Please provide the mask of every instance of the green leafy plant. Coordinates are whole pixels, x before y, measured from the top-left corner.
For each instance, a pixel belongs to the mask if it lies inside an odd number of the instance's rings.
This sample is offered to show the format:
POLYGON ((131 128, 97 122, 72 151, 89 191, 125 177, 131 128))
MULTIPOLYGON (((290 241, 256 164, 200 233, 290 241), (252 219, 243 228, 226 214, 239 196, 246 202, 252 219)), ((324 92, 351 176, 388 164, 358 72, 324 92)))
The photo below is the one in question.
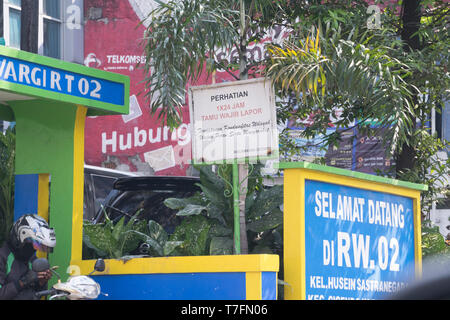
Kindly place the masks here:
POLYGON ((180 242, 180 246, 175 251, 176 255, 190 255, 194 256, 203 255, 208 255, 209 233, 211 229, 211 224, 206 217, 199 214, 197 215, 193 215, 186 217, 183 221, 175 230, 171 238, 172 241, 180 242))
POLYGON ((429 218, 429 213, 432 207, 433 202, 438 202, 443 200, 450 192, 449 186, 447 180, 450 175, 450 158, 445 159, 438 156, 439 151, 444 150, 449 145, 448 141, 439 139, 429 133, 428 129, 417 129, 411 142, 417 150, 414 159, 416 163, 414 168, 398 171, 397 178, 401 180, 410 181, 416 183, 424 183, 428 185, 428 190, 421 193, 421 207, 423 216, 427 221, 429 218))
POLYGON ((151 97, 151 112, 157 114, 162 123, 166 122, 171 127, 181 123, 182 107, 185 95, 185 86, 188 80, 197 80, 203 70, 203 65, 211 73, 214 60, 214 48, 219 47, 231 47, 235 42, 238 35, 233 24, 238 20, 238 11, 226 1, 222 0, 205 1, 190 0, 158 2, 158 6, 150 13, 146 20, 148 24, 147 30, 144 36, 144 51, 148 59, 145 65, 146 78, 144 82, 149 89, 146 95, 151 97))
MULTIPOLYGON (((142 239, 141 233, 146 231, 147 225, 145 221, 137 218, 140 212, 139 210, 126 224, 124 215, 115 225, 105 214, 106 220, 104 223, 94 224, 88 221, 84 221, 83 228, 83 244, 88 248, 94 251, 95 255, 102 257, 119 259, 137 249, 142 239)), ((88 251, 90 250, 83 250, 83 253, 88 251)))
POLYGON ((144 253, 151 256, 167 256, 171 255, 178 246, 182 245, 183 241, 170 241, 167 233, 161 225, 154 221, 150 219, 148 226, 147 233, 145 233, 134 230, 133 233, 137 236, 143 241, 144 247, 141 244, 141 248, 145 248, 144 253))
POLYGON ((84 221, 83 228, 83 258, 87 259, 100 257, 127 260, 134 257, 153 256, 153 257, 174 255, 176 248, 182 245, 184 241, 169 240, 169 236, 160 224, 152 220, 147 223, 145 220, 139 219, 140 209, 127 221, 128 217, 124 216, 116 223, 105 214, 106 222, 95 224, 88 221, 84 221), (139 254, 135 254, 139 248, 139 254))
POLYGON ((6 240, 8 233, 13 222, 14 210, 14 173, 15 151, 15 133, 14 129, 8 129, 4 134, 0 132, 0 245, 6 240))
POLYGON ((423 258, 427 258, 434 257, 437 255, 444 255, 450 258, 450 248, 445 242, 444 238, 440 232, 438 226, 433 226, 429 220, 427 220, 422 223, 422 244, 421 242, 422 250, 422 254, 423 258))
MULTIPOLYGON (((179 210, 177 215, 189 217, 177 228, 172 238, 185 241, 181 247, 184 254, 190 255, 205 254, 215 255, 220 254, 233 254, 233 207, 231 189, 231 166, 222 165, 217 167, 217 172, 213 171, 211 166, 205 166, 199 167, 201 192, 192 197, 184 199, 174 198, 165 199, 165 205, 172 209, 179 210)), ((272 253, 280 251, 282 244, 282 229, 283 215, 280 207, 283 202, 283 193, 282 186, 274 186, 266 189, 262 184, 262 178, 259 172, 261 166, 257 164, 248 178, 248 189, 245 206, 248 244, 250 253, 272 253)))

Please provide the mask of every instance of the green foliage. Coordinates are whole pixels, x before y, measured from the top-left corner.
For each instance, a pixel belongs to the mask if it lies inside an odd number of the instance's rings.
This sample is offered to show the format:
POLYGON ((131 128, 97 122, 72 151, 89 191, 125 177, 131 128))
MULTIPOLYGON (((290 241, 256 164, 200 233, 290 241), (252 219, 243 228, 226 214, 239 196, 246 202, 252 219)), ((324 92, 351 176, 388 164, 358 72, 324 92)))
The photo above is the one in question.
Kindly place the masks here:
MULTIPOLYGON (((174 1, 159 6, 151 15, 145 45, 147 60, 146 71, 151 73, 146 80, 146 87, 161 94, 153 96, 152 113, 157 112, 157 107, 162 107, 161 119, 174 123, 180 120, 180 107, 185 99, 186 85, 196 80, 201 72, 219 69, 234 72, 241 61, 232 61, 228 67, 215 58, 215 49, 220 48, 244 50, 249 43, 267 37, 267 31, 274 26, 282 26, 292 34, 284 43, 269 44, 270 59, 247 61, 247 72, 252 68, 275 79, 278 106, 277 113, 280 124, 291 118, 303 120, 312 115, 313 124, 304 131, 306 139, 324 134, 323 146, 338 145, 343 131, 356 128, 370 136, 376 134, 369 124, 375 122, 385 129, 384 141, 389 158, 401 155, 407 146, 411 147, 411 157, 415 158, 410 167, 398 166, 396 178, 427 184, 431 190, 424 195, 424 210, 428 209, 429 199, 435 199, 437 194, 450 192, 439 181, 448 174, 448 163, 439 163, 436 157, 437 150, 449 146, 429 133, 423 125, 433 108, 438 110, 449 97, 449 78, 448 4, 443 0, 429 0, 420 2, 418 26, 403 21, 404 7, 414 6, 417 2, 393 1, 376 2, 384 7, 381 13, 381 29, 367 29, 369 2, 362 0, 333 0, 327 1, 311 0, 245 0, 246 23, 245 38, 240 38, 237 1, 218 0, 174 1), (412 37, 418 40, 420 50, 411 50, 404 35, 417 27, 412 37), (339 130, 328 136, 326 131, 331 120, 339 130)), ((217 220, 223 225, 230 224, 229 203, 217 195, 219 189, 230 192, 229 186, 218 183, 217 185, 205 185, 203 193, 211 198, 208 202, 186 207, 186 214, 195 213, 217 220)), ((283 148, 288 152, 295 147, 285 131, 279 136, 283 148)), ((240 52, 239 58, 247 57, 240 52)))
POLYGON ((412 168, 405 169, 397 172, 397 179, 418 183, 426 183, 428 186, 428 190, 421 193, 421 207, 423 215, 426 219, 431 209, 433 202, 438 202, 450 196, 450 189, 447 181, 450 176, 450 158, 445 159, 438 157, 438 152, 445 149, 450 143, 440 140, 435 136, 431 135, 427 129, 417 129, 412 137, 411 142, 415 147, 417 151, 414 158, 416 165, 412 168))
POLYGON ((5 134, 0 132, 0 246, 6 239, 13 222, 14 210, 14 182, 15 144, 15 133, 14 129, 8 129, 5 134))
MULTIPOLYGON (((199 167, 201 183, 199 185, 203 192, 187 199, 168 198, 164 201, 167 206, 178 211, 177 215, 189 216, 174 232, 173 238, 184 241, 180 251, 186 255, 211 254, 233 254, 233 207, 231 193, 231 166, 227 165, 217 166, 217 173, 213 172, 211 165, 199 167)), ((260 252, 275 252, 281 247, 281 240, 283 216, 280 207, 283 201, 283 193, 282 186, 274 186, 270 188, 264 188, 259 174, 260 166, 256 166, 249 176, 248 191, 246 199, 246 221, 249 244, 249 252, 253 253, 260 252)))
MULTIPOLYGON (((144 21, 148 24, 143 41, 144 52, 146 56, 146 62, 144 68, 147 76, 144 81, 147 89, 146 96, 151 100, 151 113, 156 114, 163 124, 166 123, 170 126, 175 126, 181 122, 182 118, 181 108, 185 102, 186 86, 195 83, 204 72, 210 74, 216 70, 224 70, 237 80, 236 72, 239 68, 240 61, 232 57, 231 61, 220 59, 217 55, 219 49, 229 52, 235 48, 238 52, 239 59, 246 59, 246 67, 243 71, 246 75, 251 69, 258 70, 258 66, 262 65, 262 61, 252 61, 247 58, 246 49, 250 43, 257 42, 266 37, 268 29, 275 24, 281 24, 285 21, 287 13, 284 7, 294 2, 286 0, 279 1, 265 0, 243 0, 245 8, 244 30, 240 30, 241 26, 239 1, 231 0, 170 0, 166 2, 156 1, 158 5, 148 16, 144 21)), ((305 4, 309 1, 297 1, 305 4)))
MULTIPOLYGON (((178 210, 177 215, 184 217, 182 223, 175 228, 173 234, 168 234, 156 221, 151 221, 147 224, 139 218, 139 211, 127 222, 125 215, 116 224, 107 217, 104 223, 96 224, 85 221, 83 228, 84 258, 92 258, 99 257, 121 259, 128 257, 139 248, 140 253, 149 256, 164 256, 177 255, 190 256, 228 254, 233 254, 233 220, 233 207, 231 193, 231 169, 229 165, 218 166, 218 173, 213 172, 211 165, 199 167, 200 175, 200 187, 202 191, 189 198, 169 198, 164 201, 165 205, 172 209, 178 210)), ((248 191, 246 201, 246 218, 250 252, 256 253, 280 251, 282 243, 282 229, 283 215, 280 209, 283 199, 282 185, 264 189, 259 171, 261 166, 257 165, 248 178, 248 191)))
POLYGON ((211 65, 213 61, 215 48, 224 48, 233 46, 238 34, 233 26, 238 19, 237 12, 230 7, 225 6, 223 0, 202 1, 198 0, 185 0, 177 1, 173 0, 166 3, 158 2, 159 6, 151 12, 146 20, 149 24, 144 39, 144 51, 147 57, 147 62, 145 66, 146 77, 144 82, 149 90, 146 95, 151 99, 151 107, 152 113, 156 113, 159 107, 163 107, 158 114, 159 119, 170 126, 175 126, 181 122, 181 108, 185 100, 185 87, 189 80, 196 81, 204 69, 211 72, 211 65))
POLYGON ((146 231, 146 222, 137 218, 140 212, 138 211, 126 224, 125 221, 126 216, 122 217, 116 224, 105 215, 105 223, 94 224, 88 221, 84 221, 83 228, 83 244, 88 248, 94 251, 97 256, 101 257, 119 259, 138 248, 142 238, 142 234, 146 231))
POLYGON ((169 237, 167 233, 163 228, 163 227, 156 222, 151 219, 148 224, 148 230, 147 234, 142 232, 136 231, 132 232, 139 237, 147 246, 147 250, 146 254, 153 256, 168 256, 172 254, 176 248, 183 243, 180 241, 169 241, 169 237))
POLYGON ((140 210, 135 215, 126 222, 128 217, 124 216, 116 224, 105 215, 106 222, 102 223, 94 224, 88 221, 84 221, 83 230, 83 259, 91 259, 99 257, 118 259, 128 259, 139 256, 147 256, 158 257, 176 255, 201 255, 206 254, 205 249, 209 226, 205 218, 201 216, 187 217, 175 230, 173 235, 169 235, 162 226, 152 220, 148 222, 139 219, 140 210), (139 248, 139 255, 135 254, 139 248))
MULTIPOLYGON (((346 2, 328 2, 322 5, 314 2, 308 7, 302 6, 292 11, 290 17, 297 17, 299 21, 288 39, 281 45, 268 45, 270 59, 267 63, 267 75, 274 79, 277 94, 281 97, 277 113, 280 122, 295 118, 302 120, 308 119, 309 125, 303 134, 308 140, 319 135, 323 137, 321 144, 324 148, 339 144, 343 133, 355 128, 369 136, 376 135, 377 128, 370 127, 374 121, 383 132, 383 142, 386 148, 386 156, 396 158, 403 153, 406 147, 410 148, 410 163, 397 163, 396 172, 379 172, 399 179, 429 185, 429 191, 422 194, 422 214, 427 215, 431 202, 450 192, 445 180, 449 175, 450 162, 438 159, 438 151, 448 149, 448 143, 431 134, 426 124, 433 109, 438 112, 448 99, 450 80, 448 69, 450 46, 445 18, 448 14, 448 8, 443 1, 435 0, 422 7, 419 13, 423 19, 418 27, 417 35, 420 39, 420 50, 411 50, 403 38, 403 31, 410 26, 403 26, 398 3, 389 3, 381 15, 381 30, 367 29, 367 4, 362 1, 346 2), (331 120, 338 130, 330 134, 326 132, 331 120)), ((285 130, 279 138, 287 155, 297 146, 290 144, 289 131, 285 130)))
POLYGON ((437 255, 450 257, 450 248, 445 242, 443 237, 439 231, 439 228, 436 226, 432 226, 429 220, 424 222, 422 225, 422 254, 423 258, 429 258, 436 257, 437 255))
POLYGON ((192 212, 190 216, 186 217, 179 226, 178 225, 171 237, 172 241, 176 241, 180 243, 180 246, 176 249, 177 255, 190 256, 208 255, 208 236, 211 225, 206 218, 198 213, 192 212))
POLYGON ((372 36, 367 32, 362 32, 355 27, 347 37, 343 39, 340 27, 336 30, 327 25, 321 25, 312 28, 308 35, 295 37, 281 46, 269 46, 271 59, 267 73, 274 81, 280 95, 286 97, 295 96, 298 103, 297 111, 289 104, 280 106, 285 109, 284 115, 304 119, 311 115, 312 124, 305 130, 305 136, 310 138, 323 133, 325 145, 338 143, 342 131, 338 130, 330 136, 326 131, 332 118, 337 129, 358 127, 360 131, 371 131, 369 119, 377 121, 380 128, 391 128, 383 138, 394 148, 402 143, 413 131, 414 126, 410 120, 414 115, 413 95, 420 91, 413 92, 404 79, 410 72, 410 67, 393 56, 394 49, 381 44, 375 45, 372 36), (337 109, 341 111, 340 117, 335 116, 337 109))

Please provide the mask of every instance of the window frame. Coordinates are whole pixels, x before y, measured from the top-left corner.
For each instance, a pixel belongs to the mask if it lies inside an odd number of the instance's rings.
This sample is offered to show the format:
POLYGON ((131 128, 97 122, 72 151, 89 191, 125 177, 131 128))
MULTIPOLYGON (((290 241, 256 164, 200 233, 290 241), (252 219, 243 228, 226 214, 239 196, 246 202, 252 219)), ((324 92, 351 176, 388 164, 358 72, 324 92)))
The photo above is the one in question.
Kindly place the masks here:
MULTIPOLYGON (((64 38, 64 20, 63 22, 65 3, 61 1, 59 8, 60 11, 59 18, 56 18, 49 15, 45 14, 44 9, 44 0, 39 0, 38 13, 38 54, 44 56, 44 24, 46 20, 55 22, 59 24, 59 57, 56 59, 64 60, 63 40, 64 38)), ((21 6, 11 3, 6 0, 3 3, 3 37, 5 41, 5 46, 20 50, 20 44, 19 47, 11 46, 10 27, 10 10, 12 9, 21 12, 22 10, 21 6)))
MULTIPOLYGON (((19 48, 11 46, 10 41, 11 43, 10 30, 10 10, 13 9, 18 11, 21 12, 21 8, 22 7, 5 0, 3 2, 3 37, 5 41, 5 45, 12 48, 19 49, 20 49, 20 45, 19 43, 19 48)), ((19 41, 20 39, 20 34, 19 36, 19 41)))
MULTIPOLYGON (((64 4, 62 1, 59 8, 60 12, 60 19, 45 14, 44 9, 44 0, 39 0, 39 8, 38 29, 39 29, 38 34, 38 54, 44 56, 44 28, 45 20, 51 21, 59 23, 59 57, 55 59, 64 60, 63 47, 63 10, 64 4)), ((56 57, 51 57, 54 58, 56 57)))

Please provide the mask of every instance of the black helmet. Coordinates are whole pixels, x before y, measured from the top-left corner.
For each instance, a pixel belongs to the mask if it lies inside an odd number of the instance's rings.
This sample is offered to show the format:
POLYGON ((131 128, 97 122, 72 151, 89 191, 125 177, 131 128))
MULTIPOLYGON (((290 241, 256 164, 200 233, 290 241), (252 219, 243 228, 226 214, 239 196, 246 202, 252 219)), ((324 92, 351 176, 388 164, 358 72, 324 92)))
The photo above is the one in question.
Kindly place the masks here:
POLYGON ((34 249, 46 252, 52 252, 56 244, 55 232, 53 228, 50 228, 46 220, 36 214, 27 214, 20 217, 14 224, 11 231, 11 237, 12 245, 17 248, 22 248, 27 242, 33 245, 34 249))

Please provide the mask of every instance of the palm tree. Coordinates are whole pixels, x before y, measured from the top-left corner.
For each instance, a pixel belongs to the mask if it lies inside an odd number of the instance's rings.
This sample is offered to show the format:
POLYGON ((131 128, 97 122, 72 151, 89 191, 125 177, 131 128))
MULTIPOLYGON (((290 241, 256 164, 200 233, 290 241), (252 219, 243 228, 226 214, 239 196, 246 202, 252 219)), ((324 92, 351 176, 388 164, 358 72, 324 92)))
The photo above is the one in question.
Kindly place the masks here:
MULTIPOLYGON (((174 127, 182 121, 182 109, 185 101, 186 85, 194 82, 206 71, 209 75, 217 69, 224 69, 233 76, 236 80, 247 79, 250 67, 256 62, 247 60, 247 47, 250 41, 258 41, 264 34, 254 21, 260 21, 268 15, 273 15, 279 5, 267 0, 242 0, 238 1, 224 0, 185 0, 177 1, 173 0, 166 3, 159 2, 159 6, 150 13, 147 19, 148 26, 144 39, 144 48, 147 59, 145 66, 147 95, 151 101, 151 113, 157 113, 162 124, 167 123, 170 127, 174 127), (238 60, 226 65, 216 57, 219 49, 230 50, 235 47, 238 52, 238 60)), ((235 203, 239 202, 239 221, 235 221, 235 227, 240 226, 240 233, 235 238, 240 240, 235 244, 237 252, 247 253, 247 246, 245 216, 245 200, 247 193, 247 182, 248 168, 244 165, 238 165, 233 172, 240 186, 239 199, 235 197, 235 203)))
MULTIPOLYGON (((336 125, 347 128, 356 119, 361 119, 355 126, 369 130, 363 119, 375 119, 386 129, 385 141, 390 153, 396 158, 396 170, 397 178, 420 167, 418 147, 423 141, 424 125, 432 108, 438 109, 448 98, 448 55, 449 51, 448 32, 448 4, 441 0, 426 1, 406 0, 398 3, 391 2, 382 12, 379 31, 369 29, 366 22, 370 19, 367 3, 356 1, 351 5, 347 3, 342 4, 331 1, 327 4, 311 6, 307 11, 297 10, 303 28, 293 34, 282 46, 271 46, 271 59, 267 65, 268 75, 275 79, 280 96, 295 95, 300 103, 299 114, 315 114, 315 125, 307 130, 307 134, 325 133, 325 128, 338 107, 342 113, 336 125), (310 29, 305 33, 305 27, 310 29)), ((335 143, 339 133, 327 137, 328 142, 335 143)))
MULTIPOLYGON (((301 35, 285 42, 283 46, 269 45, 270 59, 266 75, 274 80, 279 95, 287 97, 294 95, 301 106, 297 109, 299 119, 306 115, 313 115, 313 124, 306 129, 306 134, 312 136, 321 133, 325 135, 330 119, 336 119, 335 124, 338 129, 349 130, 356 126, 361 130, 370 130, 369 120, 377 120, 379 128, 390 128, 384 138, 393 148, 410 135, 415 125, 409 120, 414 116, 414 106, 411 98, 420 91, 411 86, 403 79, 410 73, 410 68, 392 55, 394 48, 371 43, 371 34, 367 31, 361 34, 356 27, 352 33, 343 37, 340 29, 334 29, 328 24, 312 28, 306 36, 301 35), (343 111, 337 120, 335 114, 337 109, 343 111)), ((337 130, 334 134, 326 136, 330 143, 337 143, 343 131, 337 130)))
POLYGON ((312 6, 308 12, 300 12, 303 29, 293 33, 281 46, 270 46, 270 60, 267 64, 267 73, 275 82, 277 94, 281 97, 294 97, 299 106, 295 111, 290 104, 281 104, 278 115, 297 116, 302 119, 311 114, 313 118, 313 125, 304 130, 308 138, 323 133, 326 144, 338 144, 343 130, 348 130, 357 127, 360 131, 373 132, 369 124, 374 121, 383 129, 384 144, 390 156, 395 157, 396 165, 394 176, 399 179, 429 184, 429 191, 422 194, 422 204, 431 201, 440 194, 448 194, 449 185, 445 181, 450 173, 450 160, 443 161, 437 157, 437 152, 448 147, 448 143, 432 135, 427 125, 432 108, 439 110, 448 98, 449 77, 448 68, 449 55, 448 28, 448 4, 440 0, 428 1, 408 0, 398 4, 393 2, 383 10, 380 30, 370 30, 365 23, 369 16, 365 12, 367 4, 355 2, 350 11, 336 3, 322 6, 312 6), (337 130, 332 134, 326 134, 330 119, 334 119, 337 130), (335 111, 341 112, 337 118, 335 111))
MULTIPOLYGON (((417 160, 422 154, 432 155, 438 143, 436 139, 423 138, 428 135, 424 125, 427 113, 448 95, 448 42, 445 16, 449 9, 443 0, 426 1, 434 10, 420 8, 420 0, 405 0, 399 11, 398 4, 393 2, 382 11, 380 31, 367 29, 367 2, 362 0, 277 0, 171 0, 160 4, 148 17, 148 26, 144 41, 147 95, 151 101, 151 112, 158 115, 161 122, 173 127, 182 121, 181 109, 185 103, 186 85, 194 83, 204 71, 210 74, 219 69, 226 70, 237 80, 252 76, 250 70, 257 70, 274 81, 276 95, 281 99, 277 111, 279 120, 292 116, 302 119, 312 114, 315 122, 304 132, 309 137, 325 133, 331 118, 339 129, 357 127, 361 131, 371 132, 370 120, 376 121, 379 128, 385 128, 384 140, 389 154, 398 158, 397 178, 406 177, 403 173, 411 173, 422 184, 431 163, 417 160), (290 32, 290 36, 281 44, 267 42, 269 58, 254 62, 248 59, 247 50, 250 41, 261 41, 272 26, 281 26, 290 32), (218 59, 217 50, 237 48, 239 59, 226 64, 218 59), (426 94, 430 97, 426 102, 418 99, 426 94), (287 101, 296 101, 297 110, 287 101), (417 126, 416 120, 421 120, 421 127, 417 126), (420 39, 422 46, 415 46, 420 39)), ((332 135, 325 135, 325 143, 339 144, 341 131, 337 130, 332 135)), ((434 162, 432 166, 444 172, 441 164, 434 162)))

